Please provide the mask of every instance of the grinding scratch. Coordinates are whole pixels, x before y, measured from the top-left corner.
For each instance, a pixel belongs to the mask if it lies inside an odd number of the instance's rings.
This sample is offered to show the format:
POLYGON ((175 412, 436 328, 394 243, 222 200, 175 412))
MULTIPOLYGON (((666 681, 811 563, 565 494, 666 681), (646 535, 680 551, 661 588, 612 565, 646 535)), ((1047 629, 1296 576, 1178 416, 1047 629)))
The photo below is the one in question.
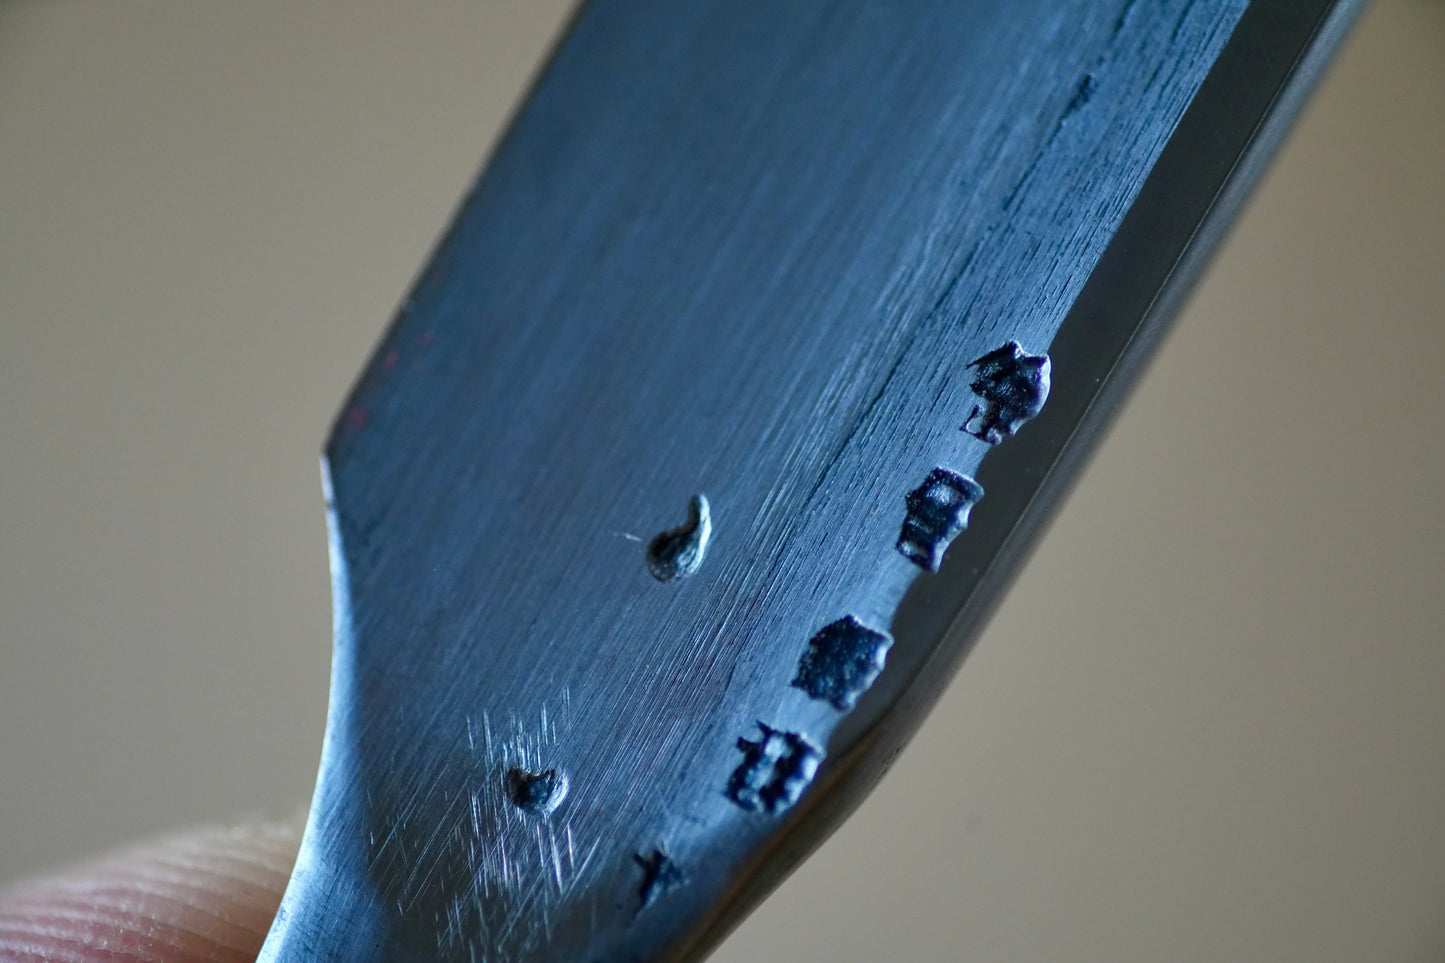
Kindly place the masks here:
POLYGON ((566 760, 561 758, 560 737, 571 730, 571 694, 563 690, 552 704, 539 705, 531 719, 512 717, 499 727, 487 711, 465 718, 466 744, 453 764, 472 773, 472 788, 456 794, 437 789, 418 791, 411 812, 428 814, 424 830, 403 819, 376 831, 370 868, 374 879, 385 882, 385 896, 406 926, 427 933, 439 959, 476 959, 499 963, 529 959, 552 938, 560 922, 579 910, 587 892, 597 840, 581 839, 568 818, 566 760))

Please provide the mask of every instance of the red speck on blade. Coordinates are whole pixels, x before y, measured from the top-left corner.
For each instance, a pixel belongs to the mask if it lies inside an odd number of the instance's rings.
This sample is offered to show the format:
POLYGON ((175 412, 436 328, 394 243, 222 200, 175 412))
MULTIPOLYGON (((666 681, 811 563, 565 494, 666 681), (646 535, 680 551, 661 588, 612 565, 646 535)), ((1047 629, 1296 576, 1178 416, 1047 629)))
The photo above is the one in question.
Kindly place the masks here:
POLYGON ((348 410, 343 417, 341 426, 344 431, 358 431, 366 427, 370 419, 369 410, 363 405, 355 405, 348 410))
POLYGON ((384 370, 391 370, 397 365, 400 359, 400 354, 395 348, 387 352, 384 356, 381 363, 384 370))
POLYGON ((420 347, 428 347, 435 339, 435 334, 432 332, 425 332, 417 338, 417 345, 420 347))

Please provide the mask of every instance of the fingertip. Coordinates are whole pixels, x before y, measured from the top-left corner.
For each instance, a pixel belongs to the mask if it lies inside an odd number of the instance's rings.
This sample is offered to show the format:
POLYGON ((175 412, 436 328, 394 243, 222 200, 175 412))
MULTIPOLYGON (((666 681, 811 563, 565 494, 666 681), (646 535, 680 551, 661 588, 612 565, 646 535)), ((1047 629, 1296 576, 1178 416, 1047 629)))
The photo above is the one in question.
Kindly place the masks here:
POLYGON ((301 818, 277 820, 255 819, 228 826, 204 827, 159 838, 46 877, 21 882, 0 894, 0 962, 9 963, 240 963, 254 960, 281 899, 300 840, 301 818))

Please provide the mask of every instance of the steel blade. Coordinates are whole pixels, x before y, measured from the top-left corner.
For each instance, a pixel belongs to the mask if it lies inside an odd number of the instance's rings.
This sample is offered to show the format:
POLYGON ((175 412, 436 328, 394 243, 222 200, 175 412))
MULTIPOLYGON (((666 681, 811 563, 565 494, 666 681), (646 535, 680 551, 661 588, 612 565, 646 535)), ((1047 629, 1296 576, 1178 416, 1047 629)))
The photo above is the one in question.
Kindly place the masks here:
POLYGON ((583 9, 380 346, 338 420, 327 450, 337 625, 332 701, 318 786, 301 858, 262 959, 410 960, 683 959, 700 955, 848 812, 887 766, 952 672, 1063 485, 1350 15, 1350 4, 1238 2, 794 5, 594 2, 583 9))

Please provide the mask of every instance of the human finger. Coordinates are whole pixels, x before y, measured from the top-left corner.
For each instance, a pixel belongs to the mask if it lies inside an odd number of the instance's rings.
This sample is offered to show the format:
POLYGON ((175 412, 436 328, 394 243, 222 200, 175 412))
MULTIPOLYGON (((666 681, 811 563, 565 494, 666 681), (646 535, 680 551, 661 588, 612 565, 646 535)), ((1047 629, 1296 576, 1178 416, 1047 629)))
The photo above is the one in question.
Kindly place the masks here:
POLYGON ((44 877, 22 881, 0 892, 0 962, 13 963, 249 963, 255 959, 279 903, 299 845, 302 817, 286 819, 253 819, 232 825, 203 827, 155 839, 44 877))

